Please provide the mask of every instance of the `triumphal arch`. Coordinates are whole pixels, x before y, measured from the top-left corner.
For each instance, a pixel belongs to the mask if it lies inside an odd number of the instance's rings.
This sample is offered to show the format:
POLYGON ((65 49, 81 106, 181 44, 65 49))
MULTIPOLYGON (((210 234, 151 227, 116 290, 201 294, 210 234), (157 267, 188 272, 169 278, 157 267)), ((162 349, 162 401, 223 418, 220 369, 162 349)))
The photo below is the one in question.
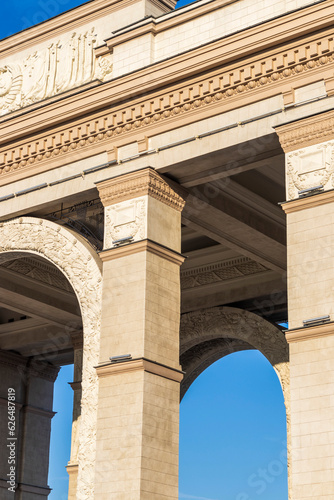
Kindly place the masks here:
POLYGON ((69 500, 178 500, 178 419, 180 398, 205 367, 231 352, 258 348, 272 364, 280 380, 285 400, 287 419, 289 494, 291 500, 334 499, 334 55, 334 0, 202 0, 175 11, 173 0, 94 0, 0 42, 0 397, 1 419, 0 495, 2 499, 38 500, 48 498, 48 457, 54 383, 60 366, 74 362, 74 395, 69 500), (288 320, 286 332, 279 324, 288 320))

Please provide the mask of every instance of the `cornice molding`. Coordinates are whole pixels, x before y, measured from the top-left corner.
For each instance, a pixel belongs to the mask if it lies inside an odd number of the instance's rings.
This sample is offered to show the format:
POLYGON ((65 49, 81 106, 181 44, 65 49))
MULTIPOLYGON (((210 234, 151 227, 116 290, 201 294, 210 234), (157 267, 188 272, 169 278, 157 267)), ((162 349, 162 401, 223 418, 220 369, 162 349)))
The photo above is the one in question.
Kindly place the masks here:
POLYGON ((51 419, 55 416, 57 412, 52 412, 54 411, 47 410, 40 408, 28 405, 22 407, 22 412, 25 413, 31 413, 40 416, 45 417, 51 419))
POLYGON ((57 378, 60 367, 45 363, 37 361, 33 361, 29 364, 29 359, 17 354, 13 353, 9 351, 0 350, 0 366, 4 365, 18 372, 20 376, 25 378, 31 376, 55 382, 56 378, 57 378))
POLYGON ((116 46, 143 35, 150 33, 154 36, 162 32, 190 21, 199 17, 220 9, 230 4, 237 2, 239 0, 216 0, 213 2, 209 2, 203 5, 199 5, 195 8, 183 12, 179 11, 176 15, 166 16, 156 19, 152 17, 149 21, 143 20, 134 26, 117 31, 114 36, 106 40, 106 44, 109 50, 111 50, 116 46))
POLYGON ((69 383, 69 384, 71 387, 73 391, 81 390, 82 388, 82 382, 80 381, 77 381, 73 382, 69 383))
POLYGON ((187 191, 176 183, 168 180, 160 175, 152 167, 143 169, 105 180, 96 184, 102 202, 105 207, 143 196, 148 195, 169 206, 181 212, 184 208, 187 191))
POLYGON ((43 497, 43 498, 47 498, 50 493, 51 493, 52 489, 48 487, 36 486, 22 483, 18 483, 18 491, 25 492, 39 496, 39 495, 43 497))
POLYGON ((44 103, 45 111, 41 122, 41 109, 26 110, 24 114, 15 112, 0 124, 0 139, 4 145, 0 151, 0 181, 1 185, 54 168, 78 159, 88 157, 103 151, 113 151, 115 146, 143 139, 143 135, 153 135, 202 119, 287 91, 311 81, 332 79, 334 54, 332 30, 321 34, 312 30, 328 30, 328 12, 334 1, 308 7, 298 12, 299 26, 292 14, 249 29, 140 70, 136 72, 48 105, 44 103), (31 138, 23 141, 18 138, 29 134, 31 138), (90 117, 83 120, 80 116, 85 113, 90 117), (103 107, 108 108, 106 112, 96 111, 103 107), (200 76, 205 70, 208 75, 204 78, 200 76), (306 37, 303 42, 300 37, 302 32, 306 37), (71 120, 71 125, 62 125, 71 120), (182 84, 175 82, 187 80, 182 84), (164 86, 164 90, 155 90, 164 86), (134 99, 129 104, 132 95, 134 99), (290 41, 297 37, 297 41, 290 41))
POLYGON ((110 249, 102 251, 99 255, 102 261, 104 262, 127 256, 132 255, 136 253, 145 251, 154 254, 180 266, 184 261, 185 257, 178 253, 152 241, 148 240, 143 240, 137 242, 128 244, 123 246, 110 249))
POLYGON ((32 47, 54 37, 78 28, 85 24, 87 24, 129 5, 137 3, 140 0, 94 0, 72 9, 50 19, 12 35, 0 41, 0 57, 6 57, 12 54, 32 47))
POLYGON ((70 461, 66 467, 66 469, 69 475, 77 476, 78 474, 79 465, 77 464, 72 464, 70 461))
POLYGON ((280 142, 284 151, 287 153, 299 149, 334 139, 334 110, 330 110, 330 111, 307 117, 301 120, 300 120, 276 127, 275 129, 279 137, 280 142))
POLYGON ((281 205, 286 214, 293 213, 302 210, 315 207, 334 202, 334 190, 326 191, 315 195, 297 199, 284 203, 281 205))
POLYGON ((182 381, 184 374, 181 370, 178 370, 145 358, 138 358, 130 361, 115 363, 109 363, 101 365, 96 367, 97 374, 99 378, 107 377, 108 376, 123 373, 127 373, 135 371, 143 371, 157 375, 162 377, 179 383, 182 381))
POLYGON ((83 349, 83 331, 75 331, 70 334, 71 338, 71 342, 74 350, 81 349, 83 349))
POLYGON ((291 343, 310 340, 324 337, 334 335, 334 327, 333 323, 327 323, 327 324, 311 327, 295 329, 295 330, 286 331, 285 334, 286 339, 289 344, 291 343))

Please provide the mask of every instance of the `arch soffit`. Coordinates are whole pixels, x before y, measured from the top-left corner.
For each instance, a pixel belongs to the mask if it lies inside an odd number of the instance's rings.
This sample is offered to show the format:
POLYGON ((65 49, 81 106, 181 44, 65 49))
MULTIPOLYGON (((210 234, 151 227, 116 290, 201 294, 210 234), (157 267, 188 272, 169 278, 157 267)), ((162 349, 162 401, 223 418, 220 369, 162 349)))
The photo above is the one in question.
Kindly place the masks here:
POLYGON ((0 263, 16 258, 28 253, 43 257, 51 262, 64 274, 71 284, 78 299, 82 315, 84 337, 82 392, 82 410, 80 428, 80 433, 86 437, 81 440, 78 459, 80 464, 78 479, 78 489, 81 493, 81 500, 93 498, 94 478, 94 465, 96 449, 96 429, 98 382, 95 367, 98 363, 101 310, 102 282, 102 262, 92 247, 81 237, 72 231, 53 222, 42 219, 30 217, 22 217, 0 223, 0 263))
POLYGON ((188 313, 182 315, 180 329, 180 352, 182 357, 188 350, 199 344, 217 339, 236 339, 245 342, 262 353, 273 366, 278 376, 282 386, 288 413, 288 408, 290 399, 289 380, 289 348, 284 335, 279 328, 261 317, 248 311, 236 308, 221 306, 196 311, 188 313))

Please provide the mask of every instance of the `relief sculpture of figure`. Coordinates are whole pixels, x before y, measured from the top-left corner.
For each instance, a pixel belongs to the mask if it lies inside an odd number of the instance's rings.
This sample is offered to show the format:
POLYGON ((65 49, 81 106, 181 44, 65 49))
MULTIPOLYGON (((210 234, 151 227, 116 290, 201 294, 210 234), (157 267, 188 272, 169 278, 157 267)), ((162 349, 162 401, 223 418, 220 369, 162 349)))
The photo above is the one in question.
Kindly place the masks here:
POLYGON ((20 67, 18 66, 5 66, 0 69, 0 115, 3 115, 10 111, 12 106, 21 90, 23 78, 20 67))
POLYGON ((51 43, 46 49, 32 53, 23 61, 22 65, 8 65, 0 68, 0 116, 51 97, 95 80, 103 81, 111 78, 112 70, 111 60, 107 57, 95 58, 94 48, 97 43, 97 36, 92 29, 83 33, 73 33, 69 41, 64 44, 60 41, 51 43))

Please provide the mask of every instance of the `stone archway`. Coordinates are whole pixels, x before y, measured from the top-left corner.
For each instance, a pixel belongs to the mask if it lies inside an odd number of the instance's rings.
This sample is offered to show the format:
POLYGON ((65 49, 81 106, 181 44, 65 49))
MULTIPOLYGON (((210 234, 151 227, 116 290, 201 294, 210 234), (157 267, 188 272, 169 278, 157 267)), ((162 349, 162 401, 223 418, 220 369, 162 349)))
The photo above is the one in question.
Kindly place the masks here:
POLYGON ((81 237, 72 231, 46 220, 28 217, 22 217, 5 222, 0 223, 0 263, 20 255, 29 253, 43 257, 51 262, 66 276, 73 288, 78 300, 82 312, 84 346, 83 347, 82 400, 82 409, 80 427, 80 442, 78 458, 79 466, 77 489, 80 500, 93 499, 95 466, 96 442, 96 431, 98 383, 95 367, 98 363, 100 328, 102 277, 101 273, 102 263, 92 247, 81 237))
POLYGON ((286 411, 287 429, 288 473, 289 491, 289 498, 292 498, 290 474, 291 439, 290 416, 290 383, 289 360, 289 347, 284 335, 279 328, 261 317, 248 311, 236 308, 220 306, 187 313, 182 315, 180 329, 180 359, 182 367, 186 374, 181 385, 181 398, 192 383, 206 368, 219 359, 234 352, 251 349, 257 349, 266 357, 276 371, 282 387, 286 411))

